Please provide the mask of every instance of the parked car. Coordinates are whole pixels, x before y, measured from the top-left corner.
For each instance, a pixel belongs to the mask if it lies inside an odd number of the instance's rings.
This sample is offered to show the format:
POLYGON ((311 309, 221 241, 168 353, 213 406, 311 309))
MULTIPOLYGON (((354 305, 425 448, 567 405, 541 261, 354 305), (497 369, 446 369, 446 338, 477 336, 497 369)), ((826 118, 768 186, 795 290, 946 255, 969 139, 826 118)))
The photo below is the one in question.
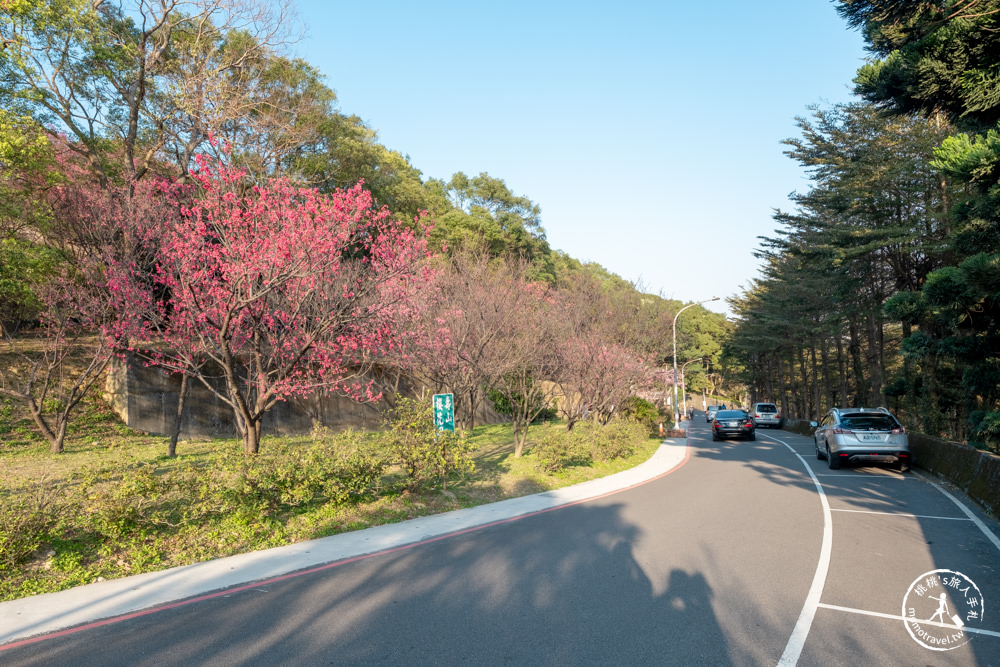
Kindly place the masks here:
POLYGON ((712 427, 712 437, 714 441, 726 438, 735 437, 744 438, 750 440, 755 440, 755 424, 753 419, 747 411, 741 410, 720 410, 716 412, 712 427))
POLYGON ((755 421, 757 427, 781 428, 782 424, 782 417, 775 403, 771 403, 759 402, 752 405, 751 413, 755 421))
POLYGON ((709 405, 705 413, 707 422, 712 422, 716 413, 720 410, 725 410, 727 405, 723 404, 721 405, 709 405))
POLYGON ((908 470, 912 462, 907 435, 903 426, 886 408, 834 408, 829 411, 820 423, 810 422, 815 429, 814 438, 817 460, 826 459, 830 469, 838 469, 843 463, 891 463, 897 470, 904 471, 908 470))

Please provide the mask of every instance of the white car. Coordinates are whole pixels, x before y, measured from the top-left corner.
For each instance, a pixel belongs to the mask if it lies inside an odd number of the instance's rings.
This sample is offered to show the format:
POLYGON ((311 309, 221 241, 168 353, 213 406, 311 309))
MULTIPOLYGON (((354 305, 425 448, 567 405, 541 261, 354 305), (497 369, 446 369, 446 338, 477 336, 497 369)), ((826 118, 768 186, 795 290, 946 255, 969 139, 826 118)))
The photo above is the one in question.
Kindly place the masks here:
POLYGON ((815 429, 814 438, 817 459, 826 459, 830 469, 837 469, 847 463, 891 463, 896 469, 904 472, 909 470, 912 460, 905 429, 900 423, 885 407, 875 408, 835 408, 830 410, 821 423, 810 422, 815 429))
POLYGON ((760 402, 753 404, 750 413, 758 427, 779 428, 782 426, 782 417, 775 403, 771 403, 760 402))

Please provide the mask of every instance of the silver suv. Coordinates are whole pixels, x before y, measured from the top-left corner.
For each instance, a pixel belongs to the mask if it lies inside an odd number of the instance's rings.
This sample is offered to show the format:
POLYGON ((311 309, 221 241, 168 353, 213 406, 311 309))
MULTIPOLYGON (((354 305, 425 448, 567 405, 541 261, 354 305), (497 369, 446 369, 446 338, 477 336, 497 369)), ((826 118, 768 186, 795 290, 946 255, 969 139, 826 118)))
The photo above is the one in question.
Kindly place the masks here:
POLYGON ((760 402, 753 404, 750 413, 758 427, 780 428, 782 424, 782 419, 776 404, 771 403, 760 402))
POLYGON ((885 408, 835 408, 830 410, 820 423, 812 422, 817 459, 827 459, 830 469, 839 469, 842 463, 869 462, 891 462, 897 470, 904 471, 910 469, 911 455, 905 430, 898 420, 885 408))

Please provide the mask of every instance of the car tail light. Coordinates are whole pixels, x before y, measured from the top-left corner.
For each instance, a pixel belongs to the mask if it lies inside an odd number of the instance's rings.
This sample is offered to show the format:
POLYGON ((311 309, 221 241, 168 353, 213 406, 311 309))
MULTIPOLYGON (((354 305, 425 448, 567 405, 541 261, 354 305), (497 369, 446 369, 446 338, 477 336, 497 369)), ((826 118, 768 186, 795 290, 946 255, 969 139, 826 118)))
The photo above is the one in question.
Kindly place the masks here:
POLYGON ((900 434, 905 433, 905 428, 901 427, 897 428, 895 428, 890 432, 893 434, 900 434))
POLYGON ((850 433, 850 431, 842 429, 841 427, 836 427, 832 430, 837 434, 841 434, 850 433))

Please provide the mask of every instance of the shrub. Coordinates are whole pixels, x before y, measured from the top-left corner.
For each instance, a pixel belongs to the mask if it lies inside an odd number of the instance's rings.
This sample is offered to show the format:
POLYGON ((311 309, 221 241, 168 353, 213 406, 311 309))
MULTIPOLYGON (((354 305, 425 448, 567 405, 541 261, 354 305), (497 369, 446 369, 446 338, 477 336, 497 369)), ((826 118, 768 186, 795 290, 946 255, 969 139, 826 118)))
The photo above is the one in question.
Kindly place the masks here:
POLYGON ((398 397, 394 408, 388 411, 385 420, 385 429, 382 434, 387 450, 392 453, 393 459, 405 470, 408 489, 415 489, 430 485, 439 479, 446 487, 448 475, 453 472, 471 471, 475 468, 471 455, 474 449, 462 433, 437 431, 433 422, 432 405, 428 402, 398 397))
POLYGON ((64 508, 61 499, 62 488, 50 486, 42 481, 27 488, 10 488, 0 482, 0 572, 13 568, 29 559, 50 537, 50 533, 57 524, 64 508))
POLYGON ((350 431, 338 437, 327 435, 321 438, 314 436, 312 445, 273 444, 255 456, 246 456, 240 448, 233 447, 214 457, 213 462, 220 474, 220 479, 212 484, 211 494, 216 496, 229 508, 268 514, 325 499, 340 504, 354 500, 374 491, 389 461, 385 458, 360 446, 360 440, 355 433, 350 431))
POLYGON ((587 423, 579 423, 572 431, 552 430, 546 433, 532 449, 532 453, 535 457, 541 470, 548 473, 555 473, 572 466, 589 465, 592 460, 586 440, 587 423))
POLYGON ((557 472, 571 466, 581 466, 590 465, 594 462, 605 462, 630 456, 635 452, 635 443, 648 436, 645 425, 629 420, 618 419, 604 425, 593 422, 579 422, 572 431, 553 431, 546 434, 532 450, 540 469, 550 473, 557 472))
POLYGON ((635 443, 649 435, 648 425, 625 419, 619 419, 597 428, 589 429, 589 441, 591 456, 596 461, 608 461, 630 457, 635 452, 635 443))
POLYGON ((74 504, 79 507, 81 518, 78 526, 117 541, 152 526, 175 525, 183 520, 194 489, 194 479, 172 470, 163 470, 153 463, 137 461, 127 454, 119 454, 103 465, 95 465, 82 469, 73 477, 77 481, 74 504))
MULTIPOLYGON (((663 422, 665 418, 657 407, 649 401, 635 396, 629 396, 623 403, 621 407, 621 416, 639 423, 643 425, 649 434, 657 434, 659 423, 663 422)), ((672 422, 672 418, 667 419, 672 422)))
POLYGON ((1000 411, 990 412, 978 411, 971 414, 969 418, 969 434, 971 438, 980 443, 993 452, 1000 452, 1000 411))

